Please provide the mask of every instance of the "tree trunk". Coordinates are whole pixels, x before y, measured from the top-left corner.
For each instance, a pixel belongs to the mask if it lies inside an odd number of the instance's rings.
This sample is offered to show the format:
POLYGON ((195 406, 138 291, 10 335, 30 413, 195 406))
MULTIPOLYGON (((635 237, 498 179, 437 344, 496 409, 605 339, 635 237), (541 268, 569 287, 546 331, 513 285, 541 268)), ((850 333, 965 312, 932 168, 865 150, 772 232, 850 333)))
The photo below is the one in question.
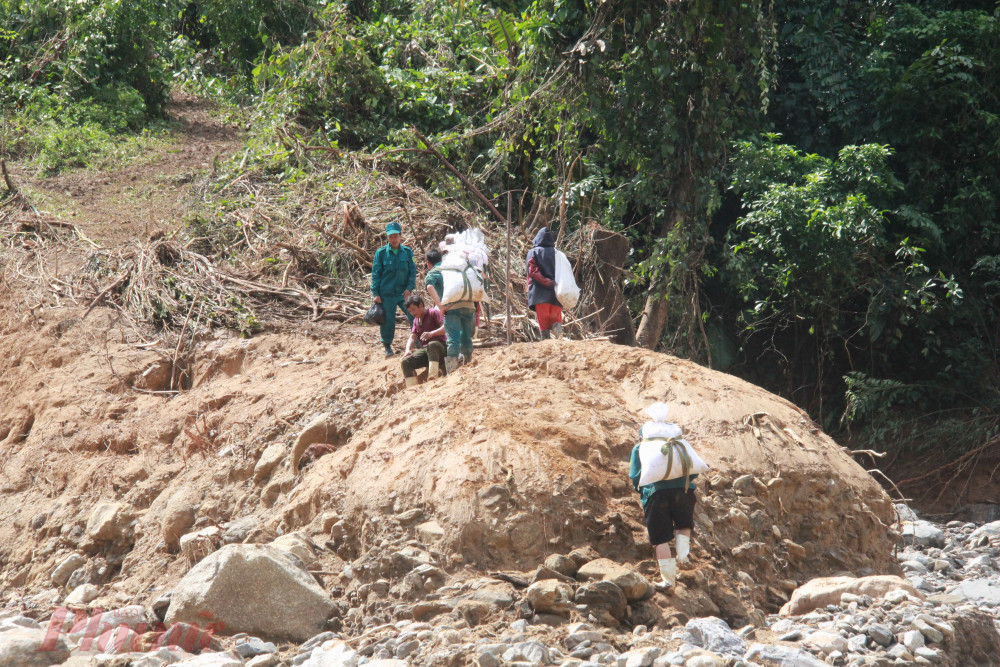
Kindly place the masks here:
MULTIPOLYGON (((669 269, 661 265, 651 280, 637 333, 637 342, 639 346, 655 350, 660 340, 667 322, 668 310, 669 269)), ((693 207, 693 184, 688 177, 682 179, 673 193, 673 212, 666 216, 659 237, 666 237, 672 229, 684 229, 689 223, 687 212, 693 207)), ((685 253, 689 255, 691 248, 685 248, 685 253)))
POLYGON ((591 233, 594 261, 584 262, 584 274, 587 285, 591 287, 596 311, 596 324, 599 331, 607 333, 619 344, 634 346, 636 342, 635 330, 622 289, 623 267, 627 259, 630 246, 628 239, 622 235, 603 228, 595 224, 591 228, 591 233))
POLYGON ((657 275, 652 281, 649 288, 636 336, 637 344, 642 347, 653 350, 657 347, 666 324, 668 309, 667 295, 661 291, 662 277, 657 275))

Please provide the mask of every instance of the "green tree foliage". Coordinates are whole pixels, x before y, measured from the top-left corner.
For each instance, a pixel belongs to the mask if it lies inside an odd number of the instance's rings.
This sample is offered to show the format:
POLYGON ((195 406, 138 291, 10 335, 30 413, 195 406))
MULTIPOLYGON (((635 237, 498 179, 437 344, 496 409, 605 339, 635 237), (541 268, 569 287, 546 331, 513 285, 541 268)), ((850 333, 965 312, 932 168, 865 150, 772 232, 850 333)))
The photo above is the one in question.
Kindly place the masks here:
POLYGON ((158 113, 165 99, 169 74, 159 52, 171 35, 171 24, 178 8, 173 0, 52 0, 48 2, 29 0, 1 0, 0 5, 0 37, 3 41, 5 54, 0 63, 0 92, 8 104, 27 106, 37 95, 53 95, 66 102, 89 100, 91 104, 113 109, 119 97, 134 89, 140 95, 149 115, 158 113))
MULTIPOLYGON (((962 294, 954 280, 935 273, 922 262, 923 250, 893 232, 891 207, 902 188, 889 165, 890 149, 881 145, 846 146, 835 159, 800 152, 790 146, 779 144, 773 134, 763 141, 740 143, 733 161, 733 190, 740 194, 747 212, 729 233, 732 251, 724 280, 739 288, 746 304, 740 319, 746 324, 747 346, 767 352, 777 363, 767 367, 777 372, 760 374, 772 384, 783 383, 790 395, 807 388, 798 398, 814 402, 810 407, 822 415, 823 388, 852 370, 886 371, 898 353, 914 353, 910 339, 921 334, 942 303, 960 303, 962 294)), ((841 412, 832 409, 825 416, 837 418, 841 412)))
MULTIPOLYGON (((770 118, 787 141, 825 157, 803 155, 791 147, 770 147, 772 163, 756 165, 757 182, 775 191, 744 197, 745 213, 734 229, 725 224, 737 245, 730 270, 783 246, 788 237, 786 200, 765 205, 752 203, 790 195, 789 186, 815 165, 841 154, 831 167, 842 161, 845 147, 874 143, 892 148, 892 153, 872 175, 873 182, 896 183, 878 202, 863 194, 879 213, 878 235, 850 252, 864 251, 861 264, 851 255, 829 262, 842 248, 834 238, 822 241, 823 252, 810 256, 832 280, 814 280, 798 272, 802 263, 791 262, 790 291, 782 289, 776 275, 788 260, 779 254, 758 265, 762 273, 728 272, 718 291, 740 291, 763 309, 743 314, 749 327, 742 336, 746 373, 814 409, 848 392, 848 416, 871 423, 875 432, 904 405, 916 414, 963 407, 996 411, 997 329, 997 221, 1000 136, 997 64, 1000 53, 1000 24, 995 3, 923 2, 904 3, 818 0, 807 3, 776 3, 778 78, 770 118)), ((736 172, 746 172, 746 148, 736 172)), ((824 410, 832 427, 836 410, 824 410)))

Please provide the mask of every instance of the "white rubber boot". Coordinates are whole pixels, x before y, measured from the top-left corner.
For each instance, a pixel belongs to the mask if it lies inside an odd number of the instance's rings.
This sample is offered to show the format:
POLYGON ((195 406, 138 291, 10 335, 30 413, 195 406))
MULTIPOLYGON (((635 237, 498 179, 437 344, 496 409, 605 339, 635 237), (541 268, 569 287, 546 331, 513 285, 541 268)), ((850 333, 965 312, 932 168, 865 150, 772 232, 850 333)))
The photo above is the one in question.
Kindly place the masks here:
POLYGON ((414 377, 409 377, 405 378, 405 384, 407 388, 415 386, 418 384, 418 379, 415 375, 414 377))
POLYGON ((440 370, 440 362, 434 361, 430 361, 428 365, 428 380, 438 377, 440 370))
POLYGON ((656 583, 655 586, 658 590, 666 592, 672 589, 676 582, 677 563, 675 558, 659 559, 658 561, 659 569, 662 577, 661 581, 656 583))
POLYGON ((680 534, 676 534, 676 559, 681 563, 686 563, 688 559, 690 551, 690 536, 680 534))

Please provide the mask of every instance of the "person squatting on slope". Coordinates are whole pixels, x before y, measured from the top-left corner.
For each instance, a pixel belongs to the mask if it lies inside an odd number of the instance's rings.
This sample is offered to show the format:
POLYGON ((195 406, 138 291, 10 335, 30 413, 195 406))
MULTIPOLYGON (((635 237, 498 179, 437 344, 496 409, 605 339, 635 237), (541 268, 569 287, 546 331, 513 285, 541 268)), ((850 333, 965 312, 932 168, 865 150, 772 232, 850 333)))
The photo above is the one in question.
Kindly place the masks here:
POLYGON ((423 299, 418 295, 410 295, 405 302, 406 307, 413 320, 411 333, 407 341, 401 362, 402 370, 407 387, 415 386, 417 382, 416 371, 422 368, 428 368, 427 379, 431 380, 438 376, 441 362, 446 356, 446 340, 443 314, 436 307, 426 308, 423 299), (414 352, 415 345, 418 349, 414 352))
POLYGON ((440 250, 432 247, 426 252, 425 257, 429 270, 424 279, 428 294, 435 305, 444 315, 444 323, 447 340, 447 353, 445 364, 447 373, 451 373, 462 363, 470 361, 473 353, 473 343, 472 339, 476 316, 476 304, 471 301, 456 302, 442 305, 441 298, 444 293, 444 285, 443 270, 454 270, 441 267, 442 255, 440 250))
POLYGON ((694 510, 696 502, 696 487, 693 481, 697 474, 670 479, 664 479, 640 486, 642 463, 640 459, 640 446, 645 442, 680 438, 681 432, 677 425, 666 423, 668 409, 665 404, 657 402, 645 410, 652 419, 641 427, 639 433, 641 442, 635 445, 631 453, 629 475, 635 490, 639 492, 650 544, 653 545, 662 580, 655 585, 658 590, 669 591, 676 583, 677 562, 685 563, 689 557, 691 533, 694 527, 694 510), (676 558, 672 556, 669 543, 676 533, 676 558))
POLYGON ((395 334, 396 307, 403 311, 410 325, 412 325, 412 318, 404 305, 405 298, 410 296, 415 287, 416 271, 412 250, 407 246, 401 244, 401 226, 395 222, 386 225, 387 243, 376 251, 372 264, 371 289, 375 302, 382 304, 385 311, 385 319, 381 326, 381 338, 387 359, 395 354, 392 345, 395 334))
POLYGON ((546 227, 542 227, 533 239, 533 248, 526 254, 527 268, 526 288, 529 306, 536 314, 542 339, 548 339, 553 331, 557 337, 562 338, 562 307, 556 296, 555 281, 556 254, 553 233, 546 227))

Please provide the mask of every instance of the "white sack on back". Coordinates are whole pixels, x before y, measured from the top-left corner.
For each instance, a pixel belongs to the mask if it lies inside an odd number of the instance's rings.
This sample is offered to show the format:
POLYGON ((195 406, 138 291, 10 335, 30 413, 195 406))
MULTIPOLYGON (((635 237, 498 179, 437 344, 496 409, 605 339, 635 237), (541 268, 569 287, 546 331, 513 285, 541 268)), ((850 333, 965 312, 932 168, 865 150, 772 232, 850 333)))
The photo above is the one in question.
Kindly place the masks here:
POLYGON ((576 306, 580 296, 580 290, 575 280, 572 266, 564 252, 556 250, 555 255, 555 289, 556 297, 562 307, 571 309, 576 306))
MULTIPOLYGON (((645 440, 639 444, 639 455, 641 467, 641 471, 638 485, 642 486, 659 481, 677 479, 685 476, 683 465, 677 451, 673 452, 672 462, 668 456, 663 454, 662 450, 665 440, 645 440)), ((678 445, 674 446, 674 450, 682 447, 692 462, 686 474, 691 475, 707 472, 710 468, 686 440, 680 440, 678 445)))
POLYGON ((686 474, 691 475, 706 472, 709 468, 686 440, 681 439, 682 429, 676 424, 666 422, 669 412, 669 406, 662 402, 656 402, 646 408, 645 413, 653 420, 644 424, 640 431, 641 442, 639 448, 641 471, 639 481, 640 486, 664 480, 676 479, 686 475, 679 454, 676 450, 682 448, 692 464, 686 474), (679 438, 679 445, 675 446, 672 459, 662 451, 664 442, 679 438))
POLYGON ((488 298, 485 291, 483 269, 488 261, 487 249, 482 231, 477 229, 469 229, 453 236, 454 242, 444 247, 446 251, 441 264, 441 272, 443 280, 443 293, 441 297, 442 304, 447 304, 470 301, 475 302, 487 302, 488 298))

